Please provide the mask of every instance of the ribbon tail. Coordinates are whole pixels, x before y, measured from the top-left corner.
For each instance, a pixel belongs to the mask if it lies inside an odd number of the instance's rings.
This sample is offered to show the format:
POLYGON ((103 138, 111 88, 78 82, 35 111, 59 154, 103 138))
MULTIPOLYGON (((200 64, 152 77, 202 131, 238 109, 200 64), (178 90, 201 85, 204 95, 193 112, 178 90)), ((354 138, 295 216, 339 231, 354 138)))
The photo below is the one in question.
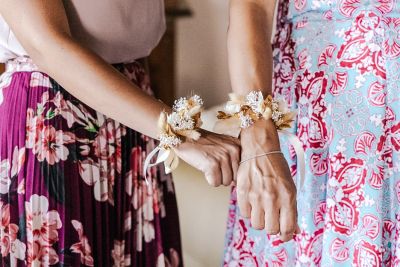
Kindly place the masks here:
POLYGON ((143 170, 145 180, 147 185, 149 185, 149 182, 147 178, 147 172, 149 168, 155 165, 156 164, 151 164, 151 161, 154 156, 161 150, 159 146, 149 153, 145 160, 143 170))
POLYGON ((297 162, 300 175, 300 189, 302 189, 304 185, 305 179, 305 152, 303 148, 303 145, 299 138, 295 135, 294 134, 284 130, 280 130, 279 132, 288 137, 288 139, 289 143, 293 146, 296 153, 297 158, 297 162))
POLYGON ((168 174, 175 170, 179 164, 179 158, 174 151, 171 151, 171 153, 168 158, 168 159, 164 161, 165 170, 166 174, 168 174))

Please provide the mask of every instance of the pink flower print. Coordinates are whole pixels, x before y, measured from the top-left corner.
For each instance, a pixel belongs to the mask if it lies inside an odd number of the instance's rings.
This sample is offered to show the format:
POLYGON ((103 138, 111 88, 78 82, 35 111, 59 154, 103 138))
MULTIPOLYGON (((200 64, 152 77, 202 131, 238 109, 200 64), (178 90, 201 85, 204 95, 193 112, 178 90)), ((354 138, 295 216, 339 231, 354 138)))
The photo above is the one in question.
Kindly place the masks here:
POLYGON ((2 194, 6 194, 9 192, 9 188, 11 184, 11 179, 9 175, 11 167, 11 165, 8 159, 6 159, 1 161, 0 162, 0 193, 2 194))
POLYGON ((8 159, 6 159, 2 161, 0 161, 0 192, 1 194, 5 194, 9 192, 9 186, 10 188, 12 178, 16 176, 18 174, 22 167, 25 160, 25 148, 18 149, 17 145, 14 149, 13 154, 13 158, 11 164, 10 163, 8 159))
POLYGON ((24 260, 25 260, 26 252, 26 247, 25 243, 21 242, 20 240, 16 239, 11 244, 10 251, 11 259, 12 257, 11 262, 15 261, 15 259, 24 260))
POLYGON ((114 240, 114 248, 111 253, 113 258, 114 262, 113 266, 120 267, 127 266, 131 266, 131 258, 130 254, 126 254, 125 256, 125 242, 123 239, 122 241, 114 240))
POLYGON ((64 161, 68 158, 69 153, 68 149, 65 145, 75 142, 75 137, 72 133, 66 132, 60 131, 62 130, 57 131, 53 126, 45 126, 43 130, 40 133, 39 138, 35 145, 33 149, 33 153, 37 154, 37 158, 41 163, 45 160, 51 165, 53 165, 61 160, 64 161))
POLYGON ((174 249, 170 249, 169 254, 169 260, 164 254, 160 254, 157 261, 157 267, 178 267, 180 262, 180 260, 178 252, 174 249))
POLYGON ((52 88, 52 86, 49 77, 40 72, 34 72, 31 74, 30 87, 43 87, 52 88))
POLYGON ((39 241, 41 246, 46 246, 51 247, 54 243, 58 241, 58 230, 61 229, 62 225, 59 214, 56 210, 48 211, 49 206, 49 202, 45 196, 40 196, 35 194, 31 196, 30 201, 25 203, 27 226, 27 236, 28 242, 39 241))
POLYGON ((59 262, 59 258, 56 252, 53 248, 48 246, 44 246, 37 240, 32 242, 28 242, 28 249, 27 258, 28 266, 47 266, 56 264, 59 262))
POLYGON ((116 169, 118 173, 121 173, 121 167, 122 161, 121 156, 121 140, 122 136, 126 135, 126 131, 125 127, 118 123, 112 120, 105 120, 99 129, 98 134, 93 145, 94 147, 94 152, 97 157, 102 159, 111 161, 116 164, 116 169))
POLYGON ((76 113, 74 113, 68 104, 66 100, 64 100, 63 95, 61 92, 57 92, 55 96, 52 101, 53 102, 55 106, 55 110, 54 111, 55 115, 61 115, 67 122, 68 127, 71 128, 74 123, 77 122, 78 118, 77 119, 76 113))
POLYGON ((13 154, 12 164, 11 173, 11 177, 18 175, 25 161, 25 147, 18 149, 17 145, 14 149, 13 154))
POLYGON ((44 119, 42 115, 35 116, 34 110, 30 108, 27 110, 26 129, 26 147, 30 149, 32 149, 37 141, 40 133, 44 127, 44 119))
POLYGON ((17 192, 19 194, 25 194, 25 179, 22 179, 18 185, 17 192))
POLYGON ((143 169, 142 162, 144 162, 144 156, 143 154, 144 152, 140 146, 136 146, 138 147, 134 147, 131 152, 131 167, 132 171, 135 176, 135 177, 132 178, 136 180, 138 179, 137 175, 142 176, 143 176, 143 169))
POLYGON ((74 228, 77 230, 79 238, 79 242, 76 243, 71 246, 71 252, 80 254, 81 259, 81 263, 87 266, 94 266, 94 261, 92 256, 91 255, 91 249, 88 238, 83 234, 83 227, 82 225, 79 221, 73 220, 71 222, 74 228))
POLYGON ((0 202, 0 219, 1 217, 0 226, 0 251, 2 256, 5 257, 9 254, 11 254, 11 263, 17 259, 24 260, 25 258, 26 245, 16 238, 19 230, 19 227, 15 224, 10 223, 10 205, 0 202))
POLYGON ((155 231, 153 223, 149 222, 150 221, 145 221, 143 225, 143 231, 144 239, 146 243, 150 243, 151 241, 155 239, 155 231))
POLYGON ((109 192, 109 185, 108 187, 109 181, 107 175, 104 171, 105 166, 107 166, 107 162, 103 160, 103 164, 98 164, 100 163, 94 162, 91 158, 86 160, 79 163, 80 168, 79 169, 80 174, 85 183, 90 186, 94 186, 94 196, 96 200, 102 202, 107 201, 110 195, 109 192))
POLYGON ((0 233, 1 241, 0 239, 1 249, 1 253, 3 257, 5 257, 9 254, 10 250, 11 242, 16 239, 18 231, 18 226, 14 224, 10 224, 10 206, 9 204, 5 204, 2 202, 0 202, 0 209, 1 215, 0 213, 1 218, 0 225, 0 233))

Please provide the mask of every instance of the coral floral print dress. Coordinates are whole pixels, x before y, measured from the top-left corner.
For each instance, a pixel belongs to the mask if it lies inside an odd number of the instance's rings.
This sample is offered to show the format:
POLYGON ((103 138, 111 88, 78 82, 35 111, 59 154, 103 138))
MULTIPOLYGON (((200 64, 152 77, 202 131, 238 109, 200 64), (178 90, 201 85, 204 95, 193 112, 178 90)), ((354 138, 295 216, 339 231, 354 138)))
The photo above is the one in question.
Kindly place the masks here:
POLYGON ((275 77, 275 94, 283 95, 291 105, 299 111, 294 132, 302 142, 306 153, 306 177, 304 187, 300 188, 299 179, 296 173, 296 157, 286 139, 282 138, 282 148, 289 147, 285 152, 298 186, 298 221, 301 231, 293 240, 283 245, 277 236, 271 236, 251 228, 249 222, 240 217, 233 190, 229 217, 224 266, 355 266, 359 267, 400 266, 400 2, 396 0, 282 0, 279 4, 277 31, 274 44, 275 77))
MULTIPOLYGON (((155 146, 154 140, 134 131, 94 110, 76 99, 45 73, 40 72, 18 43, 15 37, 0 16, 0 62, 6 62, 6 73, 0 77, 0 266, 104 266, 183 267, 181 251, 178 215, 173 183, 170 175, 166 175, 162 169, 153 167, 147 175, 152 187, 145 186, 143 163, 147 155, 155 146)), ((90 38, 97 37, 96 52, 110 63, 121 58, 134 63, 113 65, 117 69, 146 93, 152 94, 148 77, 141 64, 132 60, 138 56, 146 56, 159 40, 165 28, 162 12, 164 8, 161 0, 118 1, 118 5, 113 1, 101 1, 98 5, 91 0, 68 0, 68 4, 77 4, 67 11, 73 32, 88 32, 74 26, 76 11, 89 13, 82 17, 84 24, 101 24, 95 16, 104 14, 111 18, 113 30, 130 40, 124 40, 123 46, 132 45, 128 51, 119 50, 114 53, 109 48, 122 42, 119 36, 95 36, 97 32, 109 31, 105 28, 98 28, 90 38), (135 20, 127 20, 124 14, 135 20), (101 45, 101 40, 106 40, 106 44, 101 45)), ((93 88, 94 96, 97 88, 93 88)))

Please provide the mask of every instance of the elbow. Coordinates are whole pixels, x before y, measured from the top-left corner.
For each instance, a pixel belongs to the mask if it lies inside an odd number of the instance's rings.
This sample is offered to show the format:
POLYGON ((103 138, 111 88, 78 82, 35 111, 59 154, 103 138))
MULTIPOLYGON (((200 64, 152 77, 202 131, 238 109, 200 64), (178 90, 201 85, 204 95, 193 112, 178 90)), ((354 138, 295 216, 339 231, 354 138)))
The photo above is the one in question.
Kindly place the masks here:
POLYGON ((33 34, 24 38, 21 42, 28 54, 32 59, 35 64, 43 71, 47 71, 51 66, 52 59, 54 59, 55 51, 63 48, 66 42, 72 41, 70 34, 54 33, 55 34, 47 33, 43 34, 33 34))

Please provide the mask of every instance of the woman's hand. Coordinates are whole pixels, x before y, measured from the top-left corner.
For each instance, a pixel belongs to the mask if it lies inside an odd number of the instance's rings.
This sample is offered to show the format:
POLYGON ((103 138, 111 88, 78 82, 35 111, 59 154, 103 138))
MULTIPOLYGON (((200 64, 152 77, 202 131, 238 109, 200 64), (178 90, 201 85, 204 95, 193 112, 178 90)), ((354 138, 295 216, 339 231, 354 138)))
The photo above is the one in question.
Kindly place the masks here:
MULTIPOLYGON (((239 168, 237 179, 237 193, 238 203, 242 216, 246 218, 250 218, 252 227, 259 230, 265 229, 268 234, 280 234, 281 241, 288 241, 292 239, 294 234, 297 230, 297 217, 296 188, 292 178, 288 164, 282 154, 271 154, 271 155, 259 157, 242 163, 239 168)), ((272 121, 268 121, 260 120, 251 127, 242 131, 241 137, 242 153, 242 160, 250 158, 267 152, 276 151, 280 151, 280 146, 277 132, 272 121)))
POLYGON ((210 132, 201 129, 201 135, 200 139, 194 142, 188 141, 178 146, 175 150, 178 156, 192 166, 204 173, 208 183, 211 185, 216 187, 221 185, 230 186, 234 180, 234 177, 236 177, 240 159, 240 141, 235 138, 210 132))

